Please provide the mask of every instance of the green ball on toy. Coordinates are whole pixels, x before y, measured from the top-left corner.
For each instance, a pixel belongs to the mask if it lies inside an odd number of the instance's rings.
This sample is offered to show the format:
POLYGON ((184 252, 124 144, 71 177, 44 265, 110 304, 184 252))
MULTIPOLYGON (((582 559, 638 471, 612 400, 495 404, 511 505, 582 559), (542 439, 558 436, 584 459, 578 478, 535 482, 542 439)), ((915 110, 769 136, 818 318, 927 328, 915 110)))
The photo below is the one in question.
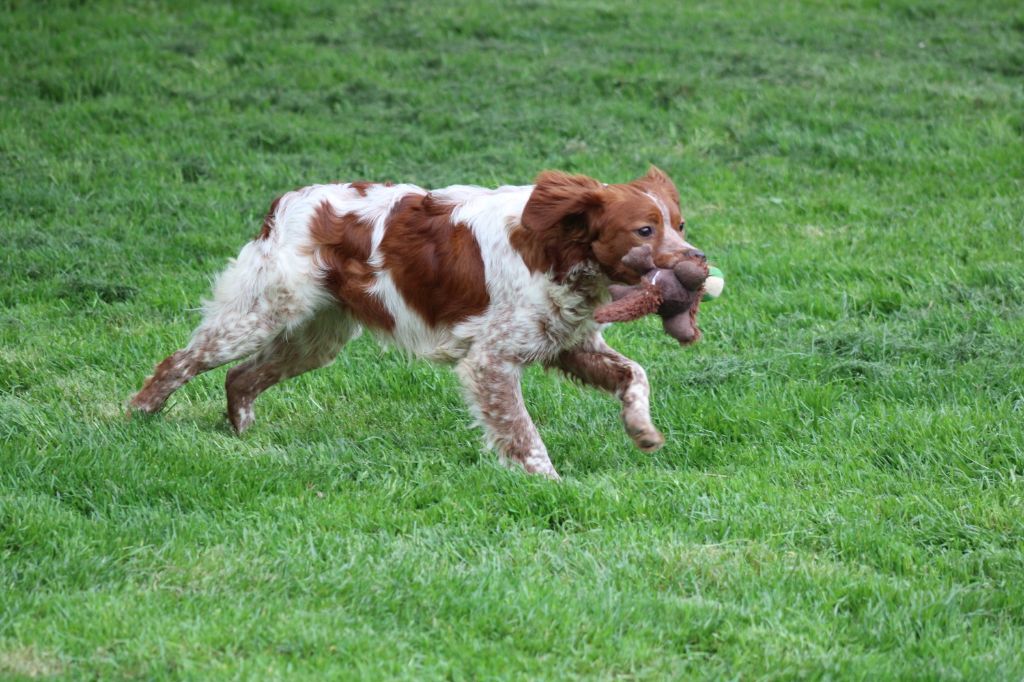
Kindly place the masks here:
POLYGON ((708 276, 704 283, 704 294, 701 300, 705 301, 712 300, 720 296, 724 288, 724 274, 719 268, 712 266, 708 266, 708 276))

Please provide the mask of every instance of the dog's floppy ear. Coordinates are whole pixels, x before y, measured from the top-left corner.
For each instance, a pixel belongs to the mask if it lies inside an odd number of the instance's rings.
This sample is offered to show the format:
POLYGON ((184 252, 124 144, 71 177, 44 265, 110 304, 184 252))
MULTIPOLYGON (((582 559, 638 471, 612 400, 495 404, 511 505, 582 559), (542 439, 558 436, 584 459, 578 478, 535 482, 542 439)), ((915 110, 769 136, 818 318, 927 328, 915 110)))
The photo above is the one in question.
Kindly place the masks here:
POLYGON ((571 232, 587 230, 586 214, 601 205, 602 201, 601 193, 602 185, 594 179, 580 175, 571 175, 557 171, 544 171, 537 177, 535 186, 524 209, 521 219, 523 227, 532 232, 547 232, 557 227, 571 232))
POLYGON ((662 170, 655 166, 651 165, 646 175, 639 179, 640 183, 646 185, 658 193, 671 199, 678 205, 680 197, 678 190, 672 180, 662 170))
POLYGON ((656 183, 665 183, 672 184, 672 182, 664 171, 652 164, 643 179, 656 183))

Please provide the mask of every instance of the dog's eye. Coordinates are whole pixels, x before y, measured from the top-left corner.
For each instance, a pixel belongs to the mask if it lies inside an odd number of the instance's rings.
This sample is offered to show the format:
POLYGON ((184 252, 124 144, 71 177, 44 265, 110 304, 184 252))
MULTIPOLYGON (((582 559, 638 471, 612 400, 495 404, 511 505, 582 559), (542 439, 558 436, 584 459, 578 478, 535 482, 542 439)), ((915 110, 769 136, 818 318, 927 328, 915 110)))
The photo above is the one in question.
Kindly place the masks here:
POLYGON ((636 230, 636 233, 640 236, 645 238, 653 235, 654 231, 651 226, 645 226, 636 230))
POLYGON ((683 219, 679 225, 679 232, 685 235, 686 227, 686 221, 684 220, 683 219))

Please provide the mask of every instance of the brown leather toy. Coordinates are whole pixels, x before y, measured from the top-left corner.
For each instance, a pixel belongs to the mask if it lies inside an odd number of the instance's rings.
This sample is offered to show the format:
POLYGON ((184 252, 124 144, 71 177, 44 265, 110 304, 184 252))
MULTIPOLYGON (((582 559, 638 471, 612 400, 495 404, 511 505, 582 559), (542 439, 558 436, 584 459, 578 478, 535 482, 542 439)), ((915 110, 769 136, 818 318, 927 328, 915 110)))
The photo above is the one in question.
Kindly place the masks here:
POLYGON ((628 267, 643 274, 640 284, 630 286, 614 285, 609 287, 613 301, 598 308, 595 312, 595 320, 601 323, 631 321, 655 312, 662 318, 664 331, 684 346, 698 341, 702 334, 696 324, 696 318, 703 293, 703 285, 708 276, 707 264, 702 260, 688 259, 679 262, 672 269, 655 267, 650 246, 644 245, 631 249, 621 261, 628 267))

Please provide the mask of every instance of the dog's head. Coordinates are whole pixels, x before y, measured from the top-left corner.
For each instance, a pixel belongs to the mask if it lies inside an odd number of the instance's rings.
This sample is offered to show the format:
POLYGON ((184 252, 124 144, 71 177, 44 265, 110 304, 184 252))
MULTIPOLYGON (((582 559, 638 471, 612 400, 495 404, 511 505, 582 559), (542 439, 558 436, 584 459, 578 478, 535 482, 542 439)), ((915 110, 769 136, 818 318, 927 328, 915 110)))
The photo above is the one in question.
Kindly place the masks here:
POLYGON ((634 247, 649 245, 656 267, 670 268, 687 259, 704 261, 704 254, 685 240, 685 222, 681 214, 678 191, 672 181, 660 170, 652 166, 646 175, 627 183, 606 185, 588 177, 547 170, 540 174, 523 212, 521 221, 525 232, 535 241, 533 252, 536 260, 548 262, 557 275, 574 261, 589 259, 595 261, 612 281, 635 284, 644 273, 622 261, 634 247))

